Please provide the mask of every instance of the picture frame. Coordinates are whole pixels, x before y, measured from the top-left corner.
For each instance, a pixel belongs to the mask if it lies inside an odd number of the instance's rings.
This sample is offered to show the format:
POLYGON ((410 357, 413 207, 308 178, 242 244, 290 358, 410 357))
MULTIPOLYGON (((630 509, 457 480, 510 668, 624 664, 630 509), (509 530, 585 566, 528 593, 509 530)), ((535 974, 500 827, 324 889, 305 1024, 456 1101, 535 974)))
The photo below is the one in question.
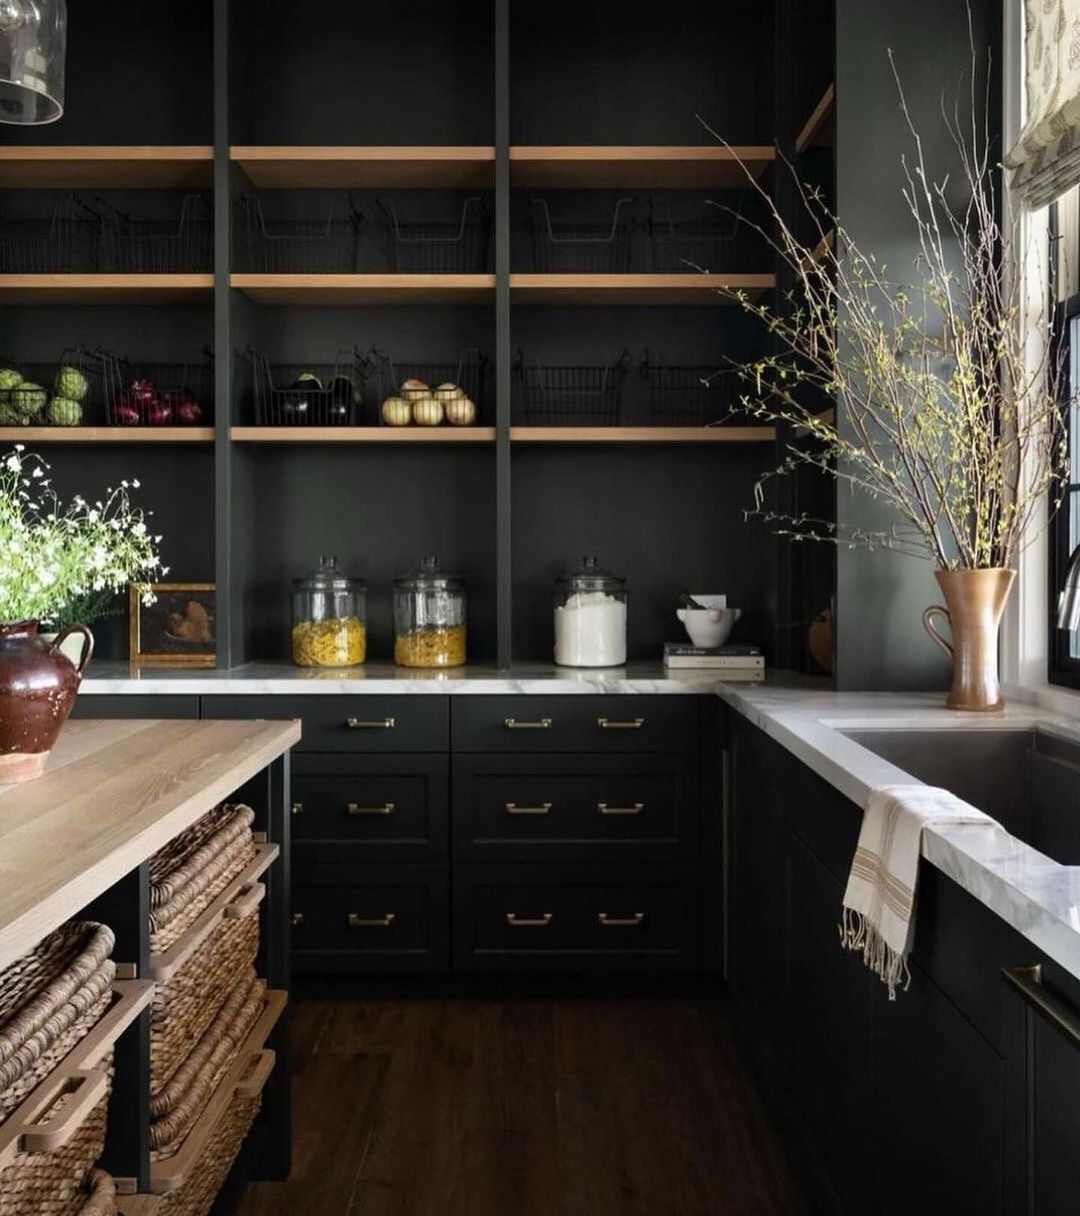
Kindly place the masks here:
POLYGON ((132 584, 129 588, 129 657, 132 666, 170 666, 210 668, 216 665, 216 585, 212 583, 162 583, 158 584, 132 584), (148 605, 141 598, 148 589, 155 595, 155 603, 148 605))

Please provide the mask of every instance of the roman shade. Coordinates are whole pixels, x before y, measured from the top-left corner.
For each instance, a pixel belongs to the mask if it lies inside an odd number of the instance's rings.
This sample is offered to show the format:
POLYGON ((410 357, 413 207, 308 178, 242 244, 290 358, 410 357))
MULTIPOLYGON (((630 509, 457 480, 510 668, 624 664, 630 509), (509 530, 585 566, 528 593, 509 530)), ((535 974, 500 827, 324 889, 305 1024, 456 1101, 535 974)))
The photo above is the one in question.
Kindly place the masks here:
POLYGON ((1080 181, 1080 0, 1025 0, 1025 60, 1026 122, 1014 146, 1005 158, 1005 165, 1012 170, 1011 185, 1032 208, 1045 206, 1080 181))

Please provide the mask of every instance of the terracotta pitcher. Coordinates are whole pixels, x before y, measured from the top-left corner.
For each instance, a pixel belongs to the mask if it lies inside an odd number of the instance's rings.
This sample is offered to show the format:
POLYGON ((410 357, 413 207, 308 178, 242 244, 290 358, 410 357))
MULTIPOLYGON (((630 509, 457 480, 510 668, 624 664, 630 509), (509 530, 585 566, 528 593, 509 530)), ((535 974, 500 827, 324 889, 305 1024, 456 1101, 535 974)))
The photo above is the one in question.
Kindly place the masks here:
POLYGON ((1001 619, 1009 593, 1016 576, 1014 570, 999 568, 970 570, 937 570, 935 576, 943 593, 947 607, 935 605, 923 612, 923 623, 930 636, 949 656, 953 663, 953 679, 946 701, 947 706, 955 709, 982 712, 994 712, 1004 709, 998 678, 998 638, 1001 619), (944 616, 950 626, 952 637, 951 643, 938 632, 933 623, 934 616, 944 616))
POLYGON ((93 647, 93 636, 84 625, 72 625, 51 642, 40 637, 37 620, 0 623, 0 785, 35 779, 42 773, 49 753, 70 712, 93 647), (60 649, 64 639, 73 634, 81 634, 85 642, 79 664, 74 664, 60 649))

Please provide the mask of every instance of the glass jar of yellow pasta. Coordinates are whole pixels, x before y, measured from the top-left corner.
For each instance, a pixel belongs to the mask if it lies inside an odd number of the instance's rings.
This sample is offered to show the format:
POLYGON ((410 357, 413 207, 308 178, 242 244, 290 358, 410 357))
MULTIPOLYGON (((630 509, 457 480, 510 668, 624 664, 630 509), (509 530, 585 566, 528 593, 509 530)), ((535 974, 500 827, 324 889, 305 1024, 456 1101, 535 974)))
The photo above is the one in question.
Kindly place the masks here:
POLYGON ((348 577, 339 569, 336 556, 322 556, 317 567, 304 576, 293 580, 292 601, 292 657, 295 664, 308 667, 344 667, 363 663, 366 656, 366 587, 363 581, 348 577))
POLYGON ((424 556, 419 569, 395 581, 394 594, 394 655, 396 663, 403 666, 432 668, 460 666, 466 662, 466 602, 465 585, 461 580, 445 573, 434 556, 424 556))

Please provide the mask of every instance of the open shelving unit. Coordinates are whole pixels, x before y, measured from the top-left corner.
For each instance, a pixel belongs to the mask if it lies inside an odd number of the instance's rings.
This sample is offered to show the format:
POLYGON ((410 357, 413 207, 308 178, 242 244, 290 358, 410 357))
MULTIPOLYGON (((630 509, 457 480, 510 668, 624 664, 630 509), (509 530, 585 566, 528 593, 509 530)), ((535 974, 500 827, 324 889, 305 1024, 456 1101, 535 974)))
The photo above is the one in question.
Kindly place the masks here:
POLYGON ((795 148, 798 153, 813 147, 827 147, 833 144, 835 136, 835 88, 831 82, 824 92, 795 139, 795 148))
POLYGON ((715 144, 710 146, 591 146, 511 146, 509 150, 511 185, 538 188, 700 189, 705 188, 738 188, 759 180, 775 160, 776 149, 770 145, 727 147, 715 144))
POLYGON ((35 305, 46 304, 101 305, 181 304, 210 300, 214 285, 214 275, 207 274, 41 273, 37 274, 0 274, 0 304, 35 305))
POLYGON ((113 189, 184 189, 210 187, 213 179, 213 147, 208 145, 161 146, 88 145, 44 146, 0 146, 0 188, 37 188, 60 189, 94 188, 113 189))
POLYGON ((213 443, 215 433, 213 427, 139 426, 0 426, 0 443, 21 443, 25 444, 54 443, 142 444, 213 443))
POLYGON ((489 303, 493 299, 496 282, 494 274, 266 274, 232 273, 229 282, 257 304, 307 306, 428 304, 461 305, 489 303))
POLYGON ((255 187, 275 189, 320 188, 348 189, 371 188, 399 188, 455 189, 493 186, 496 149, 492 146, 377 146, 233 146, 230 150, 230 159, 240 167, 255 187))

